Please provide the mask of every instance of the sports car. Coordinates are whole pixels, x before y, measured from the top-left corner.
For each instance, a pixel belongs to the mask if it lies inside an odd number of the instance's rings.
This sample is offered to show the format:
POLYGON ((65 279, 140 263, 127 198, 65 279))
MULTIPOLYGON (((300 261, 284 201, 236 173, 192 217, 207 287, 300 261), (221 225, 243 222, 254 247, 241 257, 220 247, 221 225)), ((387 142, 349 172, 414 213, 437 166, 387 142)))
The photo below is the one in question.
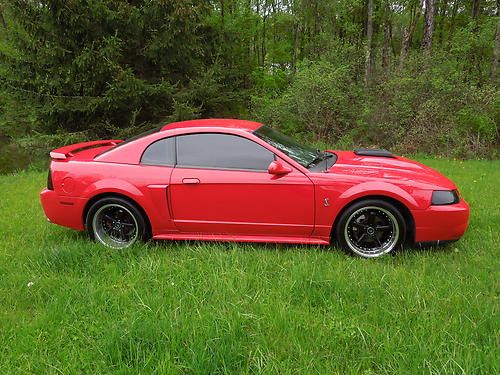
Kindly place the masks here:
POLYGON ((383 150, 359 149, 352 151, 318 150, 298 142, 270 127, 256 122, 230 119, 207 119, 172 123, 153 129, 127 140, 105 140, 80 143, 52 150, 47 186, 40 194, 43 209, 50 222, 78 230, 85 230, 91 238, 106 246, 119 249, 128 247, 140 240, 202 240, 287 243, 328 245, 335 243, 341 248, 358 256, 372 258, 393 252, 408 243, 432 243, 457 240, 463 235, 468 225, 469 207, 453 182, 431 168, 383 150))

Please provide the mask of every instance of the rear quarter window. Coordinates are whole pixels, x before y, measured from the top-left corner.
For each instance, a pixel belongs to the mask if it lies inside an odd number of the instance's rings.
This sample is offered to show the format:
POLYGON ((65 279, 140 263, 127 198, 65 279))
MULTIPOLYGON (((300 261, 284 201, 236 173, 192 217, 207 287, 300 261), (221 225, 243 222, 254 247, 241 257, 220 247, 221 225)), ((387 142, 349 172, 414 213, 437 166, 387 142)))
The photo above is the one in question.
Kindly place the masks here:
POLYGON ((174 166, 176 161, 175 142, 174 136, 168 138, 160 139, 150 144, 145 150, 141 158, 141 164, 149 165, 164 166, 174 166))

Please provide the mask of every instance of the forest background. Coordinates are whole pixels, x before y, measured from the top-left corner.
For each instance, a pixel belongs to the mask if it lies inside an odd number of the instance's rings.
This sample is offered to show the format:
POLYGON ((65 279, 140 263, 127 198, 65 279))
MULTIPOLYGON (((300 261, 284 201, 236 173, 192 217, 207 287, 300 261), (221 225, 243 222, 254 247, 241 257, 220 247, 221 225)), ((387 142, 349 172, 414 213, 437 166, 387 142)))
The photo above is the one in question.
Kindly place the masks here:
POLYGON ((63 144, 98 138, 123 138, 159 124, 171 121, 211 117, 236 117, 264 122, 311 143, 344 149, 362 146, 387 148, 406 155, 423 154, 453 158, 498 158, 499 122, 498 65, 500 51, 499 0, 159 0, 155 1, 81 0, 0 0, 0 171, 7 172, 45 161, 48 150, 63 144))

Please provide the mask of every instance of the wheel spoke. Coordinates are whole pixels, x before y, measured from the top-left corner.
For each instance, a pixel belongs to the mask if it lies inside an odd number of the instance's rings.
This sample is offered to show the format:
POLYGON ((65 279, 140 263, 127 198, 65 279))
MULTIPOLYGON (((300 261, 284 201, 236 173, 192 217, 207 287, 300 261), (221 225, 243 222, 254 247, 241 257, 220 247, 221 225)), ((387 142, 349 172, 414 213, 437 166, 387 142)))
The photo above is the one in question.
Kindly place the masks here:
POLYGON ((356 245, 359 245, 362 240, 366 237, 366 235, 364 232, 358 239, 354 241, 356 245))
POLYGON ((127 247, 137 239, 138 235, 138 223, 133 213, 125 207, 117 204, 107 204, 98 209, 93 218, 93 228, 97 239, 105 245, 114 248, 123 248, 127 247))
POLYGON ((120 239, 124 241, 127 241, 127 237, 125 233, 124 227, 122 227, 124 226, 120 227, 119 231, 120 235, 120 239))
POLYGON ((360 228, 364 228, 363 229, 367 227, 367 225, 356 221, 355 220, 352 224, 360 228))
POLYGON ((346 224, 345 233, 345 237, 348 244, 352 250, 360 255, 371 257, 381 255, 393 249, 399 238, 399 228, 397 220, 391 212, 385 208, 374 206, 367 206, 359 209, 351 214, 346 224))

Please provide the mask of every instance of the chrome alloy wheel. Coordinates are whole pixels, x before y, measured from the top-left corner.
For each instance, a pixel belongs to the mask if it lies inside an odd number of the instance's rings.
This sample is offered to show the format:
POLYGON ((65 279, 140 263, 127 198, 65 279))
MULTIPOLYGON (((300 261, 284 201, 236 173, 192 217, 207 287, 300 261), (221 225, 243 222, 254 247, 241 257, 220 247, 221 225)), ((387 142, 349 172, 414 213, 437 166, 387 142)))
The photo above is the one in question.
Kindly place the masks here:
POLYGON ((119 204, 111 203, 101 206, 95 213, 92 220, 92 228, 96 239, 104 245, 111 248, 120 249, 125 248, 133 244, 138 238, 138 224, 136 219, 130 210, 119 204))
POLYGON ((349 217, 344 228, 344 237, 349 248, 354 252, 363 257, 378 257, 391 251, 395 247, 399 240, 400 230, 398 222, 394 215, 386 209, 375 206, 367 206, 359 209, 352 213, 349 217))

